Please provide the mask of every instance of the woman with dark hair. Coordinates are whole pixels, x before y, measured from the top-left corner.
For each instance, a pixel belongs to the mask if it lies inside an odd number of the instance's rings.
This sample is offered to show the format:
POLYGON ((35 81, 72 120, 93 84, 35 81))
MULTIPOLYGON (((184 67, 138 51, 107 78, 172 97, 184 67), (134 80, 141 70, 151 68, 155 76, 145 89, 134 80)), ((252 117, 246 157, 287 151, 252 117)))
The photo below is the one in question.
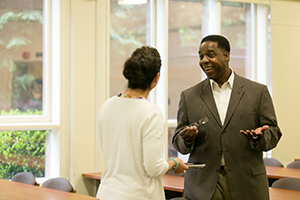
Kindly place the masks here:
POLYGON ((132 53, 131 57, 127 59, 124 65, 123 74, 128 81, 128 87, 124 92, 110 98, 103 104, 98 114, 98 123, 100 135, 100 142, 103 159, 103 169, 100 186, 97 194, 97 198, 103 200, 165 200, 162 182, 162 178, 165 173, 172 170, 176 173, 181 173, 189 168, 179 158, 173 158, 167 161, 164 158, 164 127, 163 116, 159 108, 146 100, 150 92, 158 83, 160 73, 161 61, 158 51, 154 48, 144 46, 137 49, 132 53))

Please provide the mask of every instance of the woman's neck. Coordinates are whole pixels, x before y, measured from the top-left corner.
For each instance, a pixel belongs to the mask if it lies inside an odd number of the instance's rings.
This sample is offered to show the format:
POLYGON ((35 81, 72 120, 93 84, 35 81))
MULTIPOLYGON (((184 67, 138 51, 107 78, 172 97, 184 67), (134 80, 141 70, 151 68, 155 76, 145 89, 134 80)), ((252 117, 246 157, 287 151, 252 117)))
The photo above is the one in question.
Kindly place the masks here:
POLYGON ((150 92, 150 90, 149 90, 133 89, 129 88, 122 93, 127 94, 129 94, 127 95, 142 97, 146 99, 147 99, 150 92))

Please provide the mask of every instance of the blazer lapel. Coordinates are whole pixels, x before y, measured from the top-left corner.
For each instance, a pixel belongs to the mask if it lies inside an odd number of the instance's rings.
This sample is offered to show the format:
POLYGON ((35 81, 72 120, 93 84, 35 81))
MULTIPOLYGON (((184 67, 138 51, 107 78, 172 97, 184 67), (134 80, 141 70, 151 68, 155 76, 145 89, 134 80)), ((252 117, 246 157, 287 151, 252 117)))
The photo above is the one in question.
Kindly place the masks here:
POLYGON ((210 84, 209 79, 206 79, 204 83, 202 88, 201 89, 201 97, 208 108, 217 122, 220 127, 222 127, 222 126, 219 115, 215 102, 212 92, 210 84))
POLYGON ((244 85, 241 77, 235 74, 235 77, 234 82, 230 99, 227 111, 226 117, 224 123, 223 130, 227 125, 228 123, 236 109, 244 93, 244 88, 243 90, 244 85))

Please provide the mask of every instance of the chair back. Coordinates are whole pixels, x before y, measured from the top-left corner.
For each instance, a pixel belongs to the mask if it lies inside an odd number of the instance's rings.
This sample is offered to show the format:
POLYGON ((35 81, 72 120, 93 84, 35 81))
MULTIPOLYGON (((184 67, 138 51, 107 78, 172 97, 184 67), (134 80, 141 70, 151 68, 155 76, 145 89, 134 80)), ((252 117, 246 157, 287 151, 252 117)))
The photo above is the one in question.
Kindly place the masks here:
POLYGON ((31 185, 38 185, 34 176, 31 172, 20 172, 16 174, 12 177, 11 181, 23 183, 31 185))
POLYGON ((47 188, 54 189, 67 192, 75 192, 75 191, 73 187, 69 181, 67 179, 59 177, 60 178, 53 178, 49 179, 42 184, 41 187, 47 188))
POLYGON ((284 166, 281 162, 274 158, 263 158, 263 159, 265 166, 281 167, 285 167, 284 166))
POLYGON ((279 179, 274 182, 273 181, 272 187, 277 188, 285 189, 289 190, 293 190, 300 191, 300 179, 298 178, 283 178, 279 179))
POLYGON ((300 161, 294 161, 290 163, 285 167, 289 168, 293 168, 300 169, 300 161))

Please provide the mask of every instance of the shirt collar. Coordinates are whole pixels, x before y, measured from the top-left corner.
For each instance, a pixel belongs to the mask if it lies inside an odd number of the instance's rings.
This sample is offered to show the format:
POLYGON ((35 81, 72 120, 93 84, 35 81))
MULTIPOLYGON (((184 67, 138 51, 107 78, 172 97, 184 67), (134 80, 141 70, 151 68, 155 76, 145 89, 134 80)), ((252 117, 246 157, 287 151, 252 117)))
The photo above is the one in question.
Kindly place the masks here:
MULTIPOLYGON (((228 83, 230 88, 232 88, 233 87, 234 79, 235 76, 232 69, 230 67, 231 73, 231 74, 228 79, 223 85, 228 83)), ((213 79, 209 79, 210 81, 211 88, 214 88, 214 86, 218 86, 218 85, 213 79)))

